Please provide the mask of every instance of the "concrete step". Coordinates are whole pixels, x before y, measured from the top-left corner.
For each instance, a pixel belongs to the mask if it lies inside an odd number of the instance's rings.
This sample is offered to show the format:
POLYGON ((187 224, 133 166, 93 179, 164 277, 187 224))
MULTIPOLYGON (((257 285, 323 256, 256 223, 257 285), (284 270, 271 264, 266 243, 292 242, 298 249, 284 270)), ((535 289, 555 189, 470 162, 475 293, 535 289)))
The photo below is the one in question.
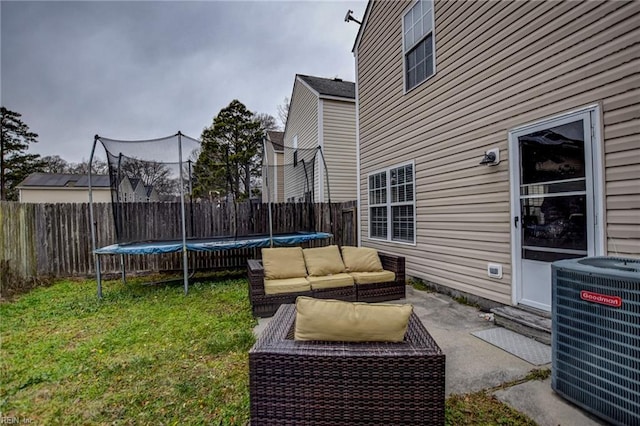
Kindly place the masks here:
POLYGON ((504 306, 491 309, 491 311, 494 315, 494 321, 496 325, 501 326, 518 333, 534 339, 547 345, 551 345, 551 330, 552 324, 550 316, 546 312, 509 306, 504 306))

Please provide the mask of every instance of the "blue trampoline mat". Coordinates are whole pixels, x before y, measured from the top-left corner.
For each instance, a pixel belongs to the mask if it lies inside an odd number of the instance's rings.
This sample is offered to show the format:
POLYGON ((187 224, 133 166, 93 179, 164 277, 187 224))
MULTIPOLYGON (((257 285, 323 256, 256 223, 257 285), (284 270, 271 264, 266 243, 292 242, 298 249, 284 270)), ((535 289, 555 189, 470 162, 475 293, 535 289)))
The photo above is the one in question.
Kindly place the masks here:
MULTIPOLYGON (((212 252, 236 249, 269 247, 271 244, 271 238, 267 235, 252 235, 254 236, 234 237, 222 237, 203 239, 189 239, 186 243, 187 250, 191 251, 212 252)), ((157 254, 177 252, 181 251, 183 245, 182 240, 165 240, 167 241, 139 242, 109 245, 95 250, 94 253, 99 254, 157 254)), ((332 237, 332 234, 320 232, 299 232, 301 233, 281 234, 277 234, 273 235, 273 246, 290 246, 314 240, 326 239, 332 237)))

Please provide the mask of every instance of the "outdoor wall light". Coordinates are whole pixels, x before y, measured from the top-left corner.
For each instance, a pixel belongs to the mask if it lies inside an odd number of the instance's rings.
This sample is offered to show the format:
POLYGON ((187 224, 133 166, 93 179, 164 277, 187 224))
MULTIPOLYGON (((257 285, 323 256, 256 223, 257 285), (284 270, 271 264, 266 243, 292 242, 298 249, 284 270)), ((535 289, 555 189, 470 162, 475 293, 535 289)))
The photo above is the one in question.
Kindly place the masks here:
POLYGON ((352 10, 348 10, 348 11, 345 16, 344 21, 348 23, 349 21, 353 21, 360 25, 361 25, 361 21, 360 21, 352 16, 353 12, 352 10))
POLYGON ((490 166, 497 165, 500 163, 499 153, 499 149, 498 148, 494 148, 486 151, 483 158, 480 162, 479 164, 482 165, 486 165, 490 166))

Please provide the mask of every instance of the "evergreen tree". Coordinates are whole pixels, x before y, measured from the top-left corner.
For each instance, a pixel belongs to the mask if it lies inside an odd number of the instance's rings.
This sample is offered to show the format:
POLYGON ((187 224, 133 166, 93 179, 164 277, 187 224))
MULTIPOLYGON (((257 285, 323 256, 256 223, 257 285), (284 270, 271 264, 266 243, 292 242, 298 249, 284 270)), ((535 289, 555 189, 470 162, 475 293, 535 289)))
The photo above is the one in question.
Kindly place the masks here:
POLYGON ((231 196, 237 199, 247 199, 250 195, 252 178, 260 174, 263 132, 261 124, 251 112, 239 100, 233 100, 227 107, 221 110, 213 120, 213 124, 204 130, 201 136, 202 149, 193 170, 194 182, 194 196, 208 198, 231 196))
POLYGON ((36 172, 42 171, 44 166, 39 155, 26 153, 31 143, 37 143, 37 134, 30 131, 28 126, 20 120, 21 114, 1 107, 1 120, 0 161, 0 200, 18 200, 18 192, 15 187, 30 174, 36 172))

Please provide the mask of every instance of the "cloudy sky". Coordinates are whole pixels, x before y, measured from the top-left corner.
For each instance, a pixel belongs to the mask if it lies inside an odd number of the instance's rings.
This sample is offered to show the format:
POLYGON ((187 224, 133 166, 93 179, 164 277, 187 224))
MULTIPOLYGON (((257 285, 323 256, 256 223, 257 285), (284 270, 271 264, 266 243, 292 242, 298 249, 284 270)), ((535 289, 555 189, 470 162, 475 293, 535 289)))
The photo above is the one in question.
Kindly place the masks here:
POLYGON ((39 142, 30 150, 44 155, 59 155, 70 163, 88 159, 95 133, 110 138, 132 140, 163 137, 180 131, 198 139, 203 128, 210 125, 214 116, 234 99, 240 99, 251 111, 271 114, 277 118, 277 106, 291 96, 295 73, 354 81, 354 60, 351 51, 358 29, 358 24, 343 22, 347 10, 351 8, 358 19, 362 17, 367 1, 206 1, 202 2, 134 1, 13 2, 4 0, 0 3, 1 25, 1 102, 6 108, 21 113, 31 130, 39 134, 39 142))

